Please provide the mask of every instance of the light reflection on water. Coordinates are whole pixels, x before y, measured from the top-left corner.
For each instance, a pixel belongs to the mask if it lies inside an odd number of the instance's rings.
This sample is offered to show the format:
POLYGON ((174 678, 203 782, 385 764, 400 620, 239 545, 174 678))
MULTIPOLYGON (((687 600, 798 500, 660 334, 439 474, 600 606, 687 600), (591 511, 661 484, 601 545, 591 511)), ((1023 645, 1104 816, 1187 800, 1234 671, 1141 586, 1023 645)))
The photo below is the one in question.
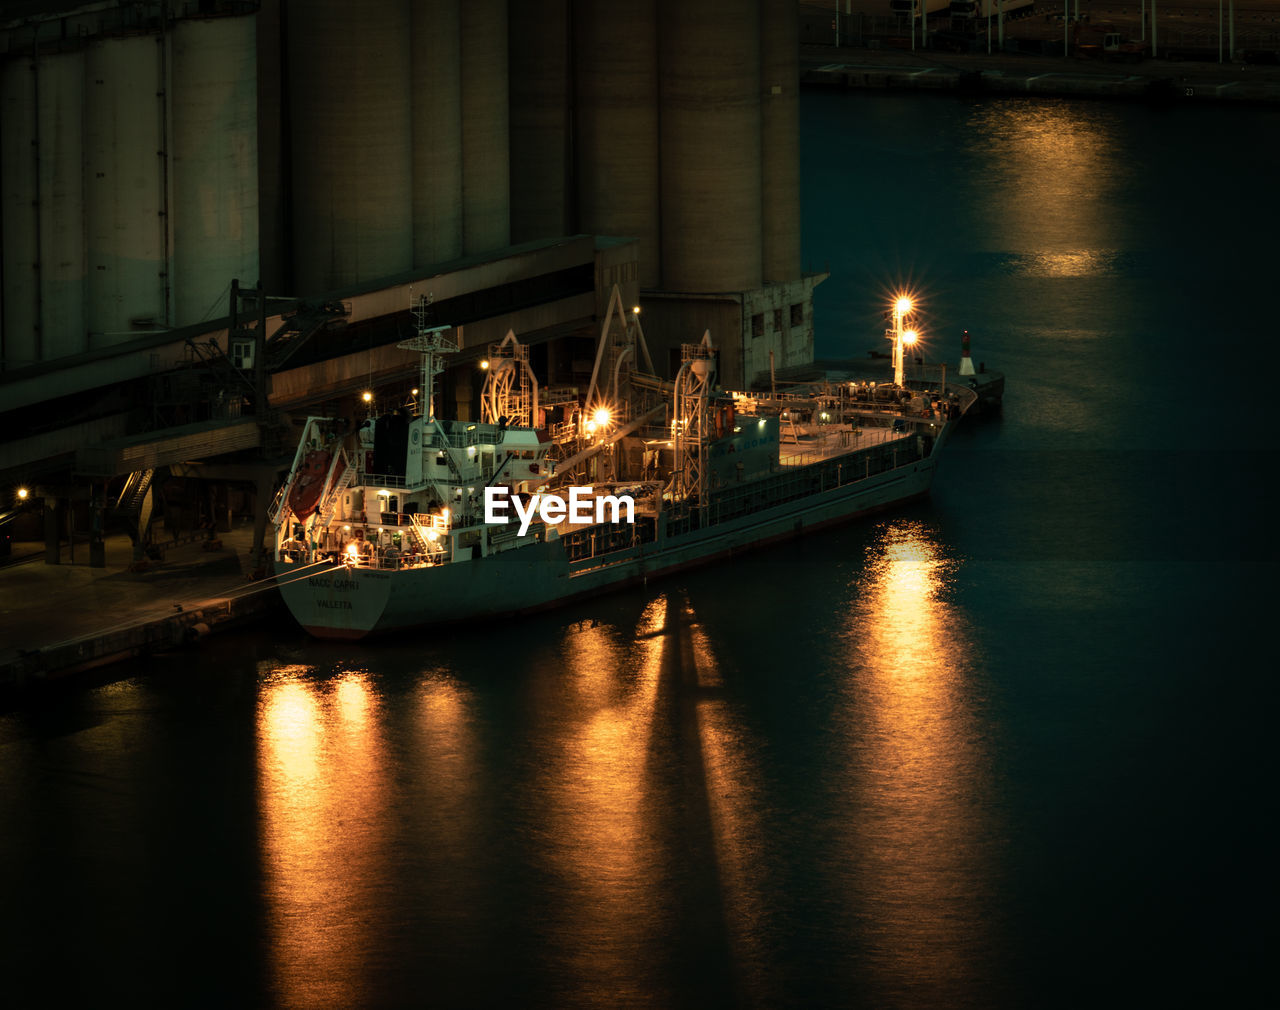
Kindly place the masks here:
MULTIPOLYGON (((944 598, 951 570, 928 528, 901 518, 884 524, 837 608, 846 623, 831 667, 758 658, 789 676, 802 664, 807 677, 833 684, 827 716, 837 727, 832 768, 840 801, 821 811, 802 866, 777 871, 796 854, 780 847, 778 815, 793 799, 777 790, 738 657, 726 665, 720 654, 738 617, 718 595, 699 606, 676 588, 652 594, 634 620, 582 620, 527 648, 526 671, 503 688, 528 702, 505 729, 506 750, 495 750, 493 712, 501 696, 441 667, 398 683, 388 674, 338 672, 327 679, 304 666, 271 671, 259 685, 260 786, 272 973, 283 1002, 350 1001, 379 990, 370 949, 417 929, 480 949, 505 928, 491 920, 506 913, 528 947, 534 977, 557 979, 557 998, 572 1006, 624 999, 636 1005, 669 1006, 692 959, 712 993, 766 1005, 787 998, 789 980, 776 969, 813 935, 823 936, 827 974, 814 991, 849 986, 883 1000, 904 992, 966 1003, 991 943, 979 898, 988 878, 976 848, 994 832, 981 811, 985 761, 972 703, 972 657, 962 618, 944 598), (503 836, 517 848, 521 869, 504 883, 482 853, 503 836), (531 878, 540 910, 533 918, 501 893, 514 879, 519 892, 531 878), (788 888, 814 879, 829 881, 815 911, 788 888), (505 781, 504 802, 495 808, 485 797, 505 781)), ((820 596, 839 584, 829 579, 812 590, 820 596)))
POLYGON ((259 782, 264 876, 274 985, 289 1005, 354 1005, 367 985, 365 951, 378 940, 371 927, 388 911, 379 907, 379 875, 385 864, 384 848, 392 832, 384 762, 385 717, 366 673, 349 673, 327 682, 306 679, 306 671, 295 667, 275 672, 262 686, 259 704, 259 782))
POLYGON ((992 833, 982 797, 988 760, 973 710, 974 644, 967 635, 965 617, 943 597, 955 563, 945 561, 930 531, 919 522, 899 520, 886 525, 881 539, 869 545, 865 566, 856 578, 843 639, 849 674, 842 685, 844 721, 839 738, 848 751, 841 787, 847 798, 847 850, 841 871, 851 911, 867 935, 880 938, 865 957, 872 984, 886 993, 907 991, 931 1002, 975 988, 993 942, 981 908, 986 876, 980 842, 992 833))
POLYGON ((1031 254, 1026 263, 1037 276, 1079 277, 1103 270, 1120 243, 1114 219, 1115 191, 1120 186, 1126 165, 1111 115, 1090 105, 1065 101, 1026 103, 1014 99, 974 105, 969 111, 965 145, 975 164, 974 190, 989 193, 988 213, 998 215, 999 225, 986 233, 1000 250, 1031 254))
POLYGON ((624 638, 619 629, 592 622, 572 627, 564 642, 563 672, 570 694, 567 712, 550 716, 538 780, 529 784, 531 795, 544 797, 545 809, 532 815, 545 826, 545 855, 558 897, 552 927, 552 957, 590 994, 602 1002, 622 983, 629 989, 643 984, 644 970, 635 957, 661 933, 662 919, 654 910, 664 902, 652 889, 664 870, 654 843, 655 798, 649 761, 666 626, 667 600, 659 595, 648 605, 634 630, 634 642, 624 638))

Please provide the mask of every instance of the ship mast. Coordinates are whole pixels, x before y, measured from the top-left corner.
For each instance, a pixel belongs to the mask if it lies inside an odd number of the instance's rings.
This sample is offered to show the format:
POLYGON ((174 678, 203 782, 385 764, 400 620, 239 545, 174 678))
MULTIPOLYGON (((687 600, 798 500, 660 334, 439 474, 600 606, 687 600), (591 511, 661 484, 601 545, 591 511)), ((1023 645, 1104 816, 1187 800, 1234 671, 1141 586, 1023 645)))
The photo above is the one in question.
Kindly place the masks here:
POLYGON ((425 406, 424 414, 430 422, 435 420, 435 377, 445 370, 444 355, 458 352, 460 347, 444 335, 454 327, 447 326, 427 327, 427 315, 430 303, 430 296, 418 296, 412 307, 417 333, 408 340, 397 343, 397 348, 418 351, 421 355, 421 371, 420 386, 425 406))

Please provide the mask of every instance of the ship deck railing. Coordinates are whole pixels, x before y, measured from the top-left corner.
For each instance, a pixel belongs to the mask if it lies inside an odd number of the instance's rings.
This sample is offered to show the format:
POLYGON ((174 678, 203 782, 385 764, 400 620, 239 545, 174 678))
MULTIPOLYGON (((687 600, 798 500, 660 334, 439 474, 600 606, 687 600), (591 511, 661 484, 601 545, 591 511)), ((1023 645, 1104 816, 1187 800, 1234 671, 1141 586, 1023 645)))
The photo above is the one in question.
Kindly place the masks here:
POLYGON ((501 444, 505 439, 506 429, 495 425, 479 422, 475 422, 462 431, 447 434, 437 430, 424 431, 423 443, 424 449, 462 448, 482 444, 501 444))
POLYGON ((424 568, 446 563, 451 559, 448 548, 424 553, 404 553, 394 549, 378 549, 369 554, 351 556, 343 551, 336 551, 321 549, 310 550, 299 547, 295 548, 284 548, 279 551, 279 561, 300 567, 330 561, 333 565, 365 570, 393 571, 414 568, 424 568))
POLYGON ((639 516, 635 523, 599 523, 560 536, 560 542, 567 556, 574 575, 599 568, 623 559, 617 556, 623 552, 628 552, 657 540, 657 523, 655 517, 639 516))
POLYGON ((829 432, 816 439, 799 439, 787 441, 787 431, 783 431, 779 451, 779 463, 785 467, 805 466, 861 449, 905 438, 910 435, 911 431, 896 431, 889 427, 874 426, 866 427, 857 426, 851 429, 842 427, 829 432))
POLYGON ((361 473, 357 477, 358 484, 365 486, 375 486, 385 488, 405 489, 409 486, 404 475, 387 474, 361 473))

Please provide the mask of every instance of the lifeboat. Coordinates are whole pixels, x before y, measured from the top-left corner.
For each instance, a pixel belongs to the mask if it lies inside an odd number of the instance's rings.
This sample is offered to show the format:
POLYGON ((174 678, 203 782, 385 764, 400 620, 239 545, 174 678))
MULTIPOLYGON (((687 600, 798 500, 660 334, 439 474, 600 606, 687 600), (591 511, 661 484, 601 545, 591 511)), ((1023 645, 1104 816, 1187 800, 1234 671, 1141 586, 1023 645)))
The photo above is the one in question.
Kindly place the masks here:
POLYGON ((307 453, 299 470, 294 479, 289 495, 288 504, 294 515, 304 520, 318 509, 320 497, 325 484, 325 479, 331 463, 332 455, 327 449, 315 449, 307 453))

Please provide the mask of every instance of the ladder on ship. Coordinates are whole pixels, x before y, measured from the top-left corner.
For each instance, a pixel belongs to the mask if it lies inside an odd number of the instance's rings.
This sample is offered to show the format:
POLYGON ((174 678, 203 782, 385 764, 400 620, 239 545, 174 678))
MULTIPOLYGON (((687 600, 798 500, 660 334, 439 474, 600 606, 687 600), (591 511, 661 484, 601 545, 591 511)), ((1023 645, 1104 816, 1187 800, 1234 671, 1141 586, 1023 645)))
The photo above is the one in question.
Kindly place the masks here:
POLYGON ((317 512, 316 526, 322 528, 327 527, 332 520, 341 493, 353 483, 356 475, 356 467, 348 458, 346 452, 340 449, 335 455, 334 459, 322 498, 323 505, 321 510, 317 512), (341 462, 343 471, 336 481, 332 477, 341 462))

